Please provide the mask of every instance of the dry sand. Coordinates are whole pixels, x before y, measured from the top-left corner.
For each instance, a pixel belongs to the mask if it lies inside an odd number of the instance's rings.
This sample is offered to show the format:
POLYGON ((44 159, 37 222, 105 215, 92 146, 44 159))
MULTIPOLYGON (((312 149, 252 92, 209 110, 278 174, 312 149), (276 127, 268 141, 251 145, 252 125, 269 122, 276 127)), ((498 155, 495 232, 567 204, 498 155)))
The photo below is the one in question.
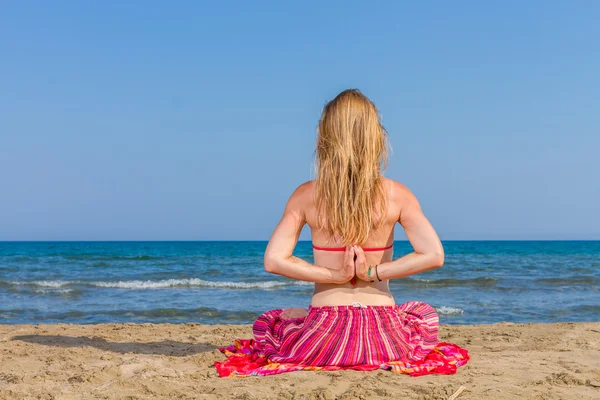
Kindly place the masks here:
POLYGON ((414 378, 385 371, 295 372, 268 377, 218 378, 212 362, 225 358, 216 350, 218 346, 227 345, 236 337, 251 337, 250 326, 182 324, 22 325, 0 325, 0 399, 300 399, 447 399, 461 387, 466 387, 457 399, 600 399, 600 323, 571 323, 518 325, 505 323, 496 325, 442 326, 440 340, 453 342, 467 348, 471 355, 470 363, 451 376, 427 376, 414 378))

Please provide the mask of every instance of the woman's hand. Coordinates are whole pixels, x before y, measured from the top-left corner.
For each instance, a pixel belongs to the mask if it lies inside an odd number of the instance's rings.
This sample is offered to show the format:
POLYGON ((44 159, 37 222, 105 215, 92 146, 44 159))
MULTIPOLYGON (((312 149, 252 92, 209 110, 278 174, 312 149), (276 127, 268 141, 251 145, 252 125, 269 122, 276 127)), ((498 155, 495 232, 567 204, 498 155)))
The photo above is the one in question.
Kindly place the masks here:
POLYGON ((341 284, 348 282, 355 276, 355 248, 352 246, 346 248, 341 269, 333 270, 334 276, 336 283, 341 284))
MULTIPOLYGON (((354 245, 354 249, 356 256, 356 258, 354 262, 355 266, 355 270, 356 276, 360 279, 364 281, 371 282, 372 279, 368 279, 368 270, 369 266, 367 263, 364 251, 360 246, 354 245)), ((373 278, 374 271, 372 269, 371 274, 372 274, 371 278, 373 278)))

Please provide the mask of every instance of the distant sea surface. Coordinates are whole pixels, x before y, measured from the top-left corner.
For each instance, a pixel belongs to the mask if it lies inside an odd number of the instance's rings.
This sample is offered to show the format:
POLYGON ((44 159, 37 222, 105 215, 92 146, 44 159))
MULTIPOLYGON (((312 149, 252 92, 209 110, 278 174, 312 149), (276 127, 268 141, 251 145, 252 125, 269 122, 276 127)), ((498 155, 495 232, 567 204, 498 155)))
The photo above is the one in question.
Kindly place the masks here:
MULTIPOLYGON (((262 261, 267 242, 0 242, 0 322, 5 324, 134 322, 169 323, 196 322, 210 324, 226 323, 241 324, 250 323, 261 313, 269 309, 291 307, 308 307, 314 285, 266 273, 262 261)), ((435 306, 444 324, 478 324, 508 321, 517 323, 571 321, 600 321, 600 241, 450 241, 444 243, 446 262, 442 268, 406 278, 390 281, 391 290, 398 304, 410 300, 423 301, 435 306)), ((311 242, 299 242, 295 252, 296 256, 312 261, 311 242)), ((394 258, 413 251, 408 242, 395 242, 394 258)))

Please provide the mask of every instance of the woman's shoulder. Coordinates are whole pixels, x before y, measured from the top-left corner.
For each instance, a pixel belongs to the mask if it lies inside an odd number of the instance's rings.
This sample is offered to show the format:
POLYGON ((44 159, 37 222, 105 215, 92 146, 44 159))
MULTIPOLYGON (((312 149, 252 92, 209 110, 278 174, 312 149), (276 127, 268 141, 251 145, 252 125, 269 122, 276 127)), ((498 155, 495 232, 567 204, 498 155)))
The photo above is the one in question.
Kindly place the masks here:
POLYGON ((405 185, 392 179, 384 178, 385 180, 386 190, 388 198, 388 205, 392 206, 390 212, 394 215, 398 214, 408 207, 415 206, 419 206, 419 201, 410 189, 405 185))
POLYGON ((299 195, 305 195, 313 191, 314 189, 315 184, 316 180, 310 180, 301 184, 295 189, 293 193, 299 195))
POLYGON ((384 185, 389 196, 395 198, 404 198, 409 195, 412 195, 412 193, 408 187, 400 182, 389 178, 383 177, 384 185))
POLYGON ((290 200, 296 203, 296 204, 301 203, 306 203, 311 201, 314 195, 314 188, 315 180, 310 180, 312 181, 307 181, 299 185, 293 192, 290 198, 290 200))

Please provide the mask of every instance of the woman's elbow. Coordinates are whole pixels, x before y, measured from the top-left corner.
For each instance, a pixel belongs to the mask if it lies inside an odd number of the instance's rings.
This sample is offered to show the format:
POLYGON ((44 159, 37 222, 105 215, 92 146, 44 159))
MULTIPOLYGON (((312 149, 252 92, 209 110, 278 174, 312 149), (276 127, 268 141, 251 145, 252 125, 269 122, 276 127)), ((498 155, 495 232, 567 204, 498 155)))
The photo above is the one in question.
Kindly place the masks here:
POLYGON ((435 251, 430 251, 426 252, 420 253, 421 257, 421 272, 428 271, 428 270, 440 268, 444 263, 444 255, 443 251, 439 252, 435 251))
POLYGON ((266 272, 274 274, 276 273, 278 264, 276 258, 272 255, 268 253, 265 253, 264 260, 264 267, 266 271, 266 272))
POLYGON ((442 267, 444 263, 445 259, 445 256, 443 251, 441 252, 437 252, 433 254, 432 255, 432 262, 431 260, 432 269, 436 269, 442 267))

